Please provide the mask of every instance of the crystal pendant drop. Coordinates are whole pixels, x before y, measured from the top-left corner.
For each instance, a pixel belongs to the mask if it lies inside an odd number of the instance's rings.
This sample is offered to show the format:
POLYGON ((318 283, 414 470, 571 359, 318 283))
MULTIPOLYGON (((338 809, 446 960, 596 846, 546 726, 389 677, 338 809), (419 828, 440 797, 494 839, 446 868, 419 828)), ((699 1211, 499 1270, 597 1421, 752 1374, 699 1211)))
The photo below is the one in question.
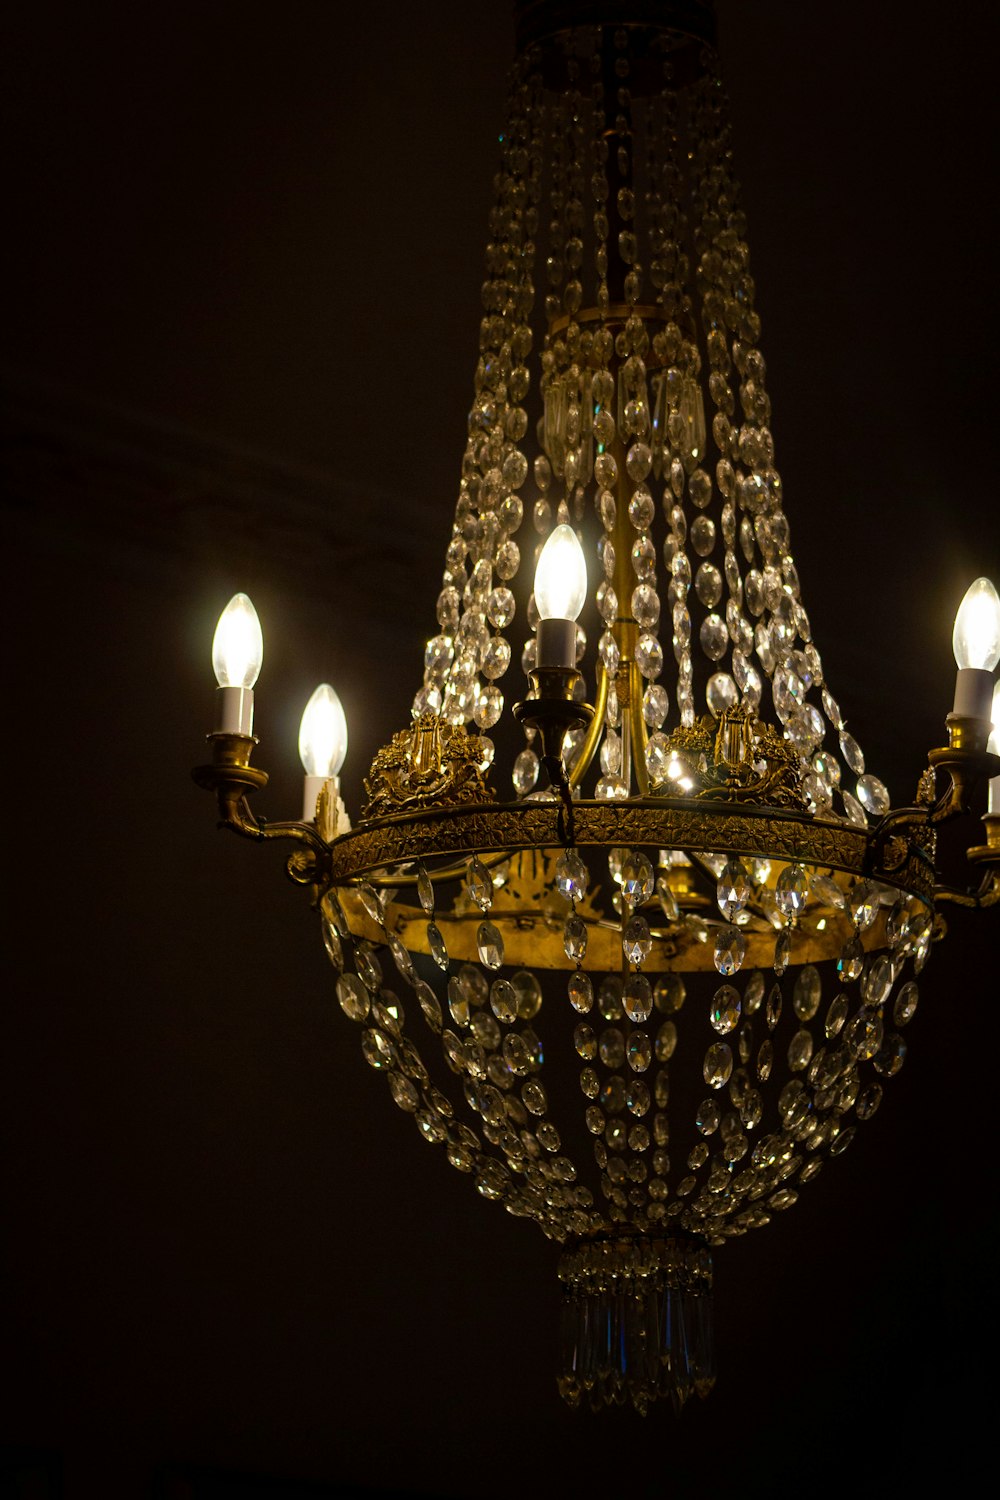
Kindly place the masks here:
POLYGON ((479 926, 477 934, 477 944, 480 960, 488 969, 497 970, 502 966, 504 954, 504 947, 503 940, 496 926, 488 922, 483 922, 479 926))
POLYGON ((844 946, 840 957, 837 963, 837 969, 842 979, 849 981, 857 979, 862 971, 864 960, 864 950, 860 941, 857 937, 852 937, 844 946))
POLYGON ((717 901, 720 911, 727 921, 731 922, 736 914, 745 908, 752 892, 752 886, 746 869, 741 860, 732 857, 725 865, 719 877, 717 888, 717 901))
POLYGON ((449 956, 445 941, 436 923, 429 922, 426 929, 428 946, 429 951, 434 960, 442 970, 447 971, 449 964, 449 956))
POLYGON ((791 930, 786 928, 779 933, 776 942, 773 963, 773 968, 776 975, 780 976, 784 974, 789 961, 791 950, 791 930))
POLYGON ((586 924, 579 916, 572 914, 565 921, 563 931, 563 946, 567 957, 575 961, 582 961, 587 951, 588 932, 586 924))
POLYGON ((466 873, 466 889, 471 900, 483 911, 488 911, 492 903, 493 895, 492 879, 488 870, 482 862, 476 857, 469 862, 466 873))
POLYGON ((785 914, 790 916, 798 913, 805 905, 808 889, 808 883, 805 871, 801 865, 789 864, 779 875, 775 889, 775 894, 778 905, 785 914))
POLYGON ((629 853, 621 867, 621 884, 622 892, 628 902, 633 906, 640 905, 652 897, 654 886, 654 875, 652 865, 643 854, 629 853))
POLYGON ((427 916, 432 917, 435 910, 435 897, 432 882, 425 867, 421 863, 417 873, 417 892, 420 905, 427 916))
POLYGON ((705 1056, 703 1071, 705 1082, 715 1089, 720 1089, 728 1083, 733 1071, 733 1056, 730 1047, 724 1043, 714 1043, 708 1050, 705 1056))
POLYGON ((731 985, 723 985, 715 992, 710 1009, 710 1022, 714 1029, 723 1035, 734 1030, 738 1023, 741 1013, 741 1001, 738 991, 731 985))
POLYGON ((652 941, 649 924, 644 917, 637 915, 631 918, 624 929, 622 941, 623 952, 628 962, 636 965, 641 964, 651 951, 652 941))
POLYGON ((729 926, 720 929, 716 937, 714 948, 714 963, 718 972, 725 975, 731 975, 741 967, 746 952, 747 942, 745 935, 737 927, 729 926))
POLYGON ((573 849, 561 855, 556 865, 555 876, 556 887, 565 898, 572 901, 580 900, 586 893, 589 878, 586 866, 581 858, 573 849))

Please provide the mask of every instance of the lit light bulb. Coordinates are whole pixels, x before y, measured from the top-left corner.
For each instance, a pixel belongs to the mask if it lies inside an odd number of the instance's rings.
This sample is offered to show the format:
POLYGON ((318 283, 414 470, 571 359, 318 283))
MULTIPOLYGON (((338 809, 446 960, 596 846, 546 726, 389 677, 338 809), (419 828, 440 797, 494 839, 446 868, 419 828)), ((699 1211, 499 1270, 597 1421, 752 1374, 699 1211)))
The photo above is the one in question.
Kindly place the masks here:
POLYGON ((305 773, 303 799, 303 821, 312 822, 317 819, 317 805, 324 786, 330 784, 335 812, 331 831, 327 829, 325 836, 332 836, 350 826, 339 793, 338 775, 345 759, 348 746, 348 733, 345 713, 339 696, 330 684, 322 683, 313 692, 302 715, 299 736, 299 752, 305 773))
POLYGON ((219 618, 213 641, 212 660, 217 681, 215 734, 252 736, 254 687, 260 671, 263 655, 263 643, 260 622, 253 604, 245 593, 237 593, 229 602, 219 618))
POLYGON ((220 616, 213 641, 212 656, 213 666, 219 687, 253 688, 259 675, 263 656, 263 643, 260 622, 253 604, 245 593, 237 593, 229 602, 220 616))
POLYGON ((988 751, 994 754, 1000 755, 1000 679, 994 685, 991 709, 990 711, 992 727, 987 746, 988 751))
POLYGON ((536 641, 536 662, 539 669, 555 668, 563 671, 576 668, 576 620, 585 602, 587 587, 586 563, 581 545, 572 527, 564 523, 554 529, 541 550, 535 574, 534 595, 539 617, 536 641))
MULTIPOLYGON (((992 728, 987 747, 989 752, 1000 756, 1000 679, 994 686, 991 711, 992 728)), ((991 778, 988 785, 988 801, 987 814, 991 816, 1000 815, 1000 774, 991 778)))
POLYGON ((587 574, 584 553, 578 538, 572 527, 564 523, 554 528, 542 549, 536 569, 534 585, 535 602, 540 619, 577 620, 586 598, 587 574))
POLYGON ((953 713, 959 719, 977 720, 981 724, 988 720, 993 687, 992 672, 1000 658, 1000 597, 991 581, 984 577, 976 580, 966 592, 956 616, 953 634, 953 649, 958 668, 953 713))
POLYGON ((1000 659, 1000 596, 989 578, 981 577, 970 586, 963 599, 956 616, 953 635, 953 647, 958 669, 975 669, 992 672, 1000 659))
POLYGON ((313 692, 302 715, 299 737, 299 752, 306 775, 328 779, 339 774, 346 756, 348 741, 347 722, 341 701, 335 690, 328 683, 322 683, 313 692))

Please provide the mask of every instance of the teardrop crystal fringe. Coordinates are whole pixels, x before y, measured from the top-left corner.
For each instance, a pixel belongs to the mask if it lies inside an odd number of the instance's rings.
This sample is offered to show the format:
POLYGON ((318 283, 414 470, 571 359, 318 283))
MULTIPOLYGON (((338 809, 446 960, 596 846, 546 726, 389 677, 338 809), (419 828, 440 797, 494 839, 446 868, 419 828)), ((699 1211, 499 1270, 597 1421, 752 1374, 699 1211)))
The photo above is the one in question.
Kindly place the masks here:
POLYGON ((636 1241, 626 1239, 582 1245, 563 1254, 558 1269, 564 1292, 561 1321, 561 1372, 557 1384, 564 1399, 575 1408, 585 1397, 592 1408, 629 1402, 644 1416, 650 1402, 668 1396, 678 1412, 693 1391, 704 1398, 715 1382, 712 1294, 712 1259, 709 1249, 672 1238, 636 1241))

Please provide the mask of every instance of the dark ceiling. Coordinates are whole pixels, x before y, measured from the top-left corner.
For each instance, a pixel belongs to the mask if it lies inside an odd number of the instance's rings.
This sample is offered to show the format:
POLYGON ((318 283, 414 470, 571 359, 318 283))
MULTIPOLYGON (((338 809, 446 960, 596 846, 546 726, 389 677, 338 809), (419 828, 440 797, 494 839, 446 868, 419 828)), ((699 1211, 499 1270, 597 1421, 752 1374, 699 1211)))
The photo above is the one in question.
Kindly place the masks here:
MULTIPOLYGON (((0 1414, 5 1462, 72 1496, 169 1494, 252 1494, 208 1474, 276 1475, 278 1486, 467 1497, 581 1495, 841 1494, 969 1463, 983 1439, 978 1362, 997 1256, 991 1067, 998 919, 961 913, 928 970, 908 1061, 878 1116, 783 1220, 718 1255, 719 1387, 684 1417, 570 1416, 554 1393, 555 1256, 536 1230, 483 1203, 391 1108, 338 1007, 313 917, 272 854, 215 834, 210 806, 188 779, 211 715, 210 639, 218 611, 236 587, 252 593, 266 630, 257 724, 271 816, 298 810, 297 717, 316 680, 336 682, 352 727, 345 793, 355 811, 370 755, 405 720, 431 625, 471 392, 485 228, 513 27, 502 5, 265 3, 61 4, 36 0, 5 20, 3 472, 7 539, 9 917, 4 1049, 5 1361, 14 1381, 0 1414)), ((719 0, 719 15, 793 545, 826 671, 874 770, 905 800, 952 702, 951 617, 970 580, 1000 571, 993 433, 998 329, 992 195, 997 161, 992 6, 965 6, 961 32, 925 7, 888 0, 876 7, 719 0)))

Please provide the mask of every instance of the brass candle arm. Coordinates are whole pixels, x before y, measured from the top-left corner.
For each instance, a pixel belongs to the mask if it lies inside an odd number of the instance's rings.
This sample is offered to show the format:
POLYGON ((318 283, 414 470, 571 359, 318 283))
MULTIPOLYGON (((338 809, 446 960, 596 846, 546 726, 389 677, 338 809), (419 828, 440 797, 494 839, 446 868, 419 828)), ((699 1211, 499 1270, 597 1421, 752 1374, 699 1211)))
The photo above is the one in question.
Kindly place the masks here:
POLYGON ((286 861, 286 873, 295 884, 316 886, 324 889, 329 882, 330 868, 329 846, 310 824, 293 821, 270 822, 255 816, 250 807, 248 797, 268 784, 268 774, 250 765, 250 758, 254 747, 258 742, 254 736, 223 733, 207 736, 213 752, 212 763, 194 768, 192 775, 197 785, 216 794, 221 827, 258 842, 270 839, 290 840, 298 845, 286 861))
POLYGON ((930 750, 928 760, 931 771, 944 770, 949 778, 948 788, 933 807, 931 818, 937 824, 969 811, 974 790, 981 781, 1000 774, 1000 757, 986 749, 991 725, 988 721, 952 713, 946 717, 949 745, 930 750))

